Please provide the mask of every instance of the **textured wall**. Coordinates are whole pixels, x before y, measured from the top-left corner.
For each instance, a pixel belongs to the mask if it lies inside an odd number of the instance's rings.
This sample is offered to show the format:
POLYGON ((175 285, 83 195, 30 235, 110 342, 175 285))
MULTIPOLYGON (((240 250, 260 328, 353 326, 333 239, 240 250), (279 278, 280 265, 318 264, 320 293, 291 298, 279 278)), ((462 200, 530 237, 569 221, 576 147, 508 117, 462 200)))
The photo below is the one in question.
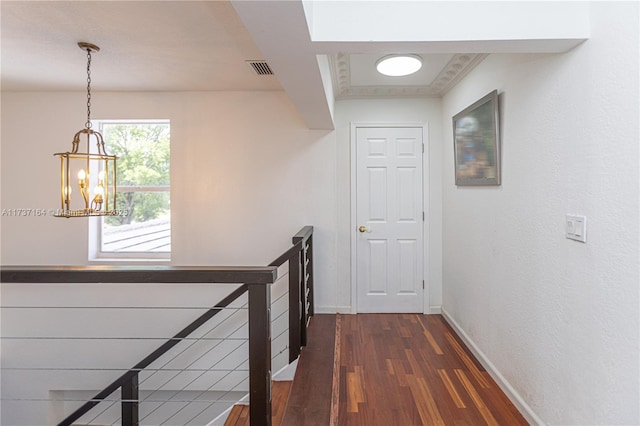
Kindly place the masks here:
MULTIPOLYGON (((550 424, 575 425, 640 424, 638 370, 639 340, 638 151, 638 3, 592 3, 592 35, 588 41, 564 55, 491 55, 442 100, 444 127, 449 129, 451 116, 495 88, 500 92, 503 152, 503 183, 501 187, 458 187, 454 186, 453 149, 444 149, 443 204, 444 310, 530 409, 532 419, 550 424), (588 219, 587 244, 565 239, 564 222, 567 213, 585 215, 588 219)), ((452 135, 445 131, 445 145, 452 146, 452 135)))

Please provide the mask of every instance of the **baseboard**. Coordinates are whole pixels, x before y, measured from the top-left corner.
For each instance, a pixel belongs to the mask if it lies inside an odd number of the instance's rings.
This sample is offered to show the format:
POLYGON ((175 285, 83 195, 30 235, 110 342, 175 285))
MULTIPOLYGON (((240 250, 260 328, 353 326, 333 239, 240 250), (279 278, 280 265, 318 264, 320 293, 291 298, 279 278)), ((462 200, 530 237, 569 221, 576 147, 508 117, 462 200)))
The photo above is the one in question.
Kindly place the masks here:
POLYGON ((296 358, 293 362, 287 365, 272 375, 272 381, 293 381, 297 367, 298 362, 299 358, 296 358))
POLYGON ((498 385, 529 423, 533 425, 544 425, 544 422, 541 420, 513 387, 497 369, 494 365, 445 309, 441 307, 441 313, 445 319, 463 341, 484 367, 498 385))
POLYGON ((320 307, 315 307, 315 313, 320 314, 335 314, 337 313, 348 314, 352 313, 352 307, 350 306, 318 306, 320 307))
MULTIPOLYGON (((353 314, 354 312, 351 306, 321 306, 315 308, 315 313, 320 314, 338 314, 336 313, 345 314, 353 314)), ((441 314, 442 310, 441 305, 433 305, 428 308, 427 314, 441 314)))
POLYGON ((228 418, 231 411, 235 405, 249 405, 249 393, 241 399, 236 403, 219 415, 209 423, 205 426, 223 426, 228 418))

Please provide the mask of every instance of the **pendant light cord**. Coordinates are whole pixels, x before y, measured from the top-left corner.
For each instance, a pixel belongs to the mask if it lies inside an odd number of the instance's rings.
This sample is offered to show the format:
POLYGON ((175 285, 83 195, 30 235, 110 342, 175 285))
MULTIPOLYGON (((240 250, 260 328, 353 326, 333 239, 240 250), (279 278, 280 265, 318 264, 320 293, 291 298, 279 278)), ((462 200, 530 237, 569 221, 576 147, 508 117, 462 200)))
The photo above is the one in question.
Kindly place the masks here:
POLYGON ((91 73, 90 69, 91 61, 91 50, 87 48, 87 120, 85 124, 86 129, 90 129, 92 126, 90 118, 91 114, 91 73))

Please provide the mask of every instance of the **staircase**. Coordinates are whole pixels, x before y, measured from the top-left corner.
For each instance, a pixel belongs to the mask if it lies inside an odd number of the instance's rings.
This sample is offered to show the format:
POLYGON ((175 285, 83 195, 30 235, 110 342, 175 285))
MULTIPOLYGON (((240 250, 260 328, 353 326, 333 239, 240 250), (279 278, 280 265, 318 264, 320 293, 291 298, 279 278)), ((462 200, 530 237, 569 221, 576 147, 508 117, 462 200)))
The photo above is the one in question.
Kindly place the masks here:
MULTIPOLYGON (((332 409, 337 409, 337 389, 334 385, 334 352, 339 349, 335 337, 340 332, 339 326, 336 322, 336 315, 316 314, 311 318, 307 331, 307 345, 302 349, 293 381, 272 381, 272 426, 329 425, 334 424, 332 409)), ((249 425, 249 406, 237 404, 233 407, 224 425, 229 426, 240 426, 249 425)))
MULTIPOLYGON (((283 418, 288 401, 292 384, 292 381, 274 381, 272 384, 272 426, 278 426, 282 424, 283 418)), ((249 405, 242 405, 238 404, 233 407, 227 419, 224 424, 226 426, 250 426, 249 415, 249 405)))

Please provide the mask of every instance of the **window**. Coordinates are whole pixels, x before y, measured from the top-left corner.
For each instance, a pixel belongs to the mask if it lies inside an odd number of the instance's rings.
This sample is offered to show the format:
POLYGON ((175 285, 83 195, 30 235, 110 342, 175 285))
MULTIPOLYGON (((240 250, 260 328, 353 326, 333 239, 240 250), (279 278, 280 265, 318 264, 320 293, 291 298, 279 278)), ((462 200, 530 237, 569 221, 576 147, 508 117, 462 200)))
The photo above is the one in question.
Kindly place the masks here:
POLYGON ((95 260, 114 258, 150 260, 155 259, 166 259, 170 258, 171 244, 170 198, 170 124, 168 120, 145 121, 121 121, 101 121, 97 124, 104 138, 107 153, 118 156, 117 167, 117 196, 116 205, 119 215, 96 218, 91 234, 93 238, 90 244, 90 259, 95 260))

